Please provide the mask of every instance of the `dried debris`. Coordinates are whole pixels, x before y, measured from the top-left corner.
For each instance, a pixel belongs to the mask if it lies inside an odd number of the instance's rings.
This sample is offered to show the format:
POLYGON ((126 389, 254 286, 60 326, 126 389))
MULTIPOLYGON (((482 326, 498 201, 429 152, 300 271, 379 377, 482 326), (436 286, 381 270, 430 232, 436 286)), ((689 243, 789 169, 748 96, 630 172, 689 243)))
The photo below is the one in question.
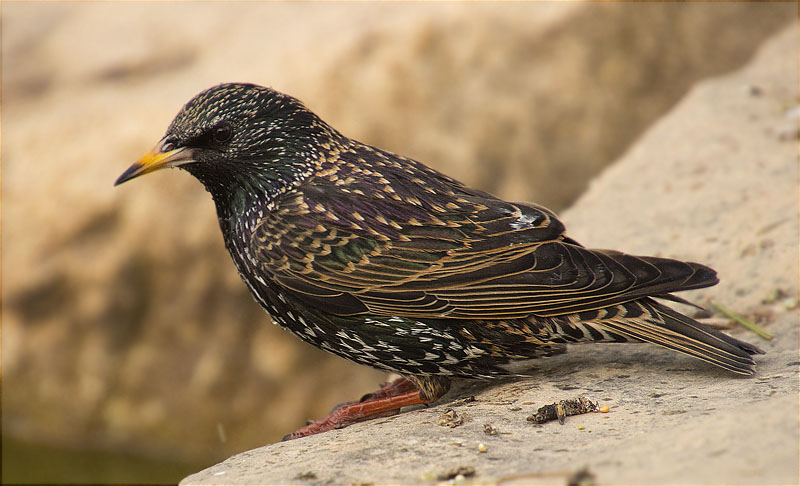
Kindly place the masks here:
POLYGON ((471 395, 454 401, 453 404, 455 406, 463 405, 464 404, 473 402, 477 401, 474 395, 471 395))
POLYGON ((305 471, 307 472, 302 472, 297 474, 294 478, 296 480, 312 480, 317 479, 317 475, 314 472, 310 471, 305 471))
POLYGON ((728 317, 765 339, 769 340, 773 338, 773 336, 762 328, 746 318, 737 314, 719 303, 712 301, 711 304, 713 308, 728 317))
POLYGON ((590 471, 589 471, 588 467, 584 467, 584 468, 577 471, 573 474, 567 478, 567 486, 594 486, 596 483, 596 476, 590 471))
POLYGON ((597 484, 595 474, 590 471, 587 466, 576 471, 562 471, 520 474, 501 477, 496 483, 498 486, 506 484, 527 484, 531 483, 536 484, 565 484, 568 486, 594 486, 597 484))
POLYGON ((492 424, 486 423, 483 427, 484 433, 487 435, 497 435, 500 431, 494 426, 492 424))
POLYGON ((761 304, 772 304, 776 302, 781 299, 788 297, 787 293, 782 289, 778 288, 774 288, 762 299, 761 304))
POLYGON ((454 479, 459 476, 466 477, 470 477, 475 475, 476 471, 474 467, 470 466, 459 466, 461 467, 454 468, 436 476, 436 479, 440 481, 445 481, 454 479))
POLYGON ((554 420, 558 420, 563 426, 566 416, 576 415, 595 412, 599 411, 598 403, 592 401, 585 397, 579 397, 578 399, 572 400, 565 400, 541 407, 533 414, 527 417, 528 421, 538 424, 542 424, 554 420))
POLYGON ((438 425, 453 428, 457 427, 463 424, 464 420, 463 416, 458 414, 453 408, 448 408, 439 416, 438 425))

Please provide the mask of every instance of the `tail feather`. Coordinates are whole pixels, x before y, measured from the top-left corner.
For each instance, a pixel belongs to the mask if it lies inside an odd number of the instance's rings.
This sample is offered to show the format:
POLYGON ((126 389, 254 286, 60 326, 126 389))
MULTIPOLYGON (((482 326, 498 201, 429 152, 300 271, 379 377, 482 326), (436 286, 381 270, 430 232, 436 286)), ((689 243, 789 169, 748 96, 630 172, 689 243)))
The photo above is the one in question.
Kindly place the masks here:
POLYGON ((736 339, 677 312, 650 299, 643 299, 623 304, 628 309, 627 316, 618 316, 614 318, 599 320, 584 324, 603 328, 611 333, 621 335, 634 340, 648 342, 660 345, 705 361, 738 374, 752 375, 755 371, 755 363, 751 355, 765 353, 760 348, 736 339), (639 309, 631 309, 635 305, 639 309))

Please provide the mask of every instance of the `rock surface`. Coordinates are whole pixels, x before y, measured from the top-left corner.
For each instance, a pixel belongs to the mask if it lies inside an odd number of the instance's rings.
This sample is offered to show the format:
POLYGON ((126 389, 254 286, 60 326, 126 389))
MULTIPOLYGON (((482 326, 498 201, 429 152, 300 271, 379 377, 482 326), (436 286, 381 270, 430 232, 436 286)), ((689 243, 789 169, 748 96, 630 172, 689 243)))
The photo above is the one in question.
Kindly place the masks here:
POLYGON ((162 173, 113 189, 114 178, 159 139, 181 104, 200 90, 222 81, 253 81, 293 93, 348 135, 415 157, 464 180, 512 199, 529 199, 558 208, 572 201, 592 177, 701 77, 742 66, 765 37, 797 16, 793 4, 603 4, 583 3, 433 4, 269 3, 3 2, 2 57, 3 435, 76 448, 124 449, 166 458, 180 456, 211 462, 276 439, 338 403, 372 390, 384 376, 310 348, 273 325, 248 294, 224 251, 210 197, 186 174, 162 173))
POLYGON ((489 384, 472 384, 431 407, 406 410, 398 415, 286 443, 277 443, 242 453, 185 479, 181 484, 315 484, 416 483, 443 480, 453 471, 467 472, 467 482, 512 484, 561 483, 584 467, 601 483, 653 483, 798 484, 798 315, 797 306, 798 216, 798 102, 797 27, 792 27, 773 38, 745 70, 697 85, 670 114, 658 123, 617 163, 594 182, 590 191, 564 216, 571 234, 587 245, 617 247, 633 252, 667 255, 712 263, 719 271, 723 282, 715 288, 696 292, 690 297, 703 303, 709 297, 759 321, 775 338, 767 342, 738 327, 732 334, 761 346, 768 354, 757 358, 759 372, 753 377, 736 377, 689 358, 646 344, 575 346, 567 354, 541 361, 531 379, 489 384), (525 420, 539 406, 584 395, 610 407, 609 412, 567 417, 565 424, 533 425, 525 420), (464 424, 453 428, 438 425, 438 418, 449 408, 464 418, 464 424), (484 424, 492 424, 500 433, 487 436, 484 424))

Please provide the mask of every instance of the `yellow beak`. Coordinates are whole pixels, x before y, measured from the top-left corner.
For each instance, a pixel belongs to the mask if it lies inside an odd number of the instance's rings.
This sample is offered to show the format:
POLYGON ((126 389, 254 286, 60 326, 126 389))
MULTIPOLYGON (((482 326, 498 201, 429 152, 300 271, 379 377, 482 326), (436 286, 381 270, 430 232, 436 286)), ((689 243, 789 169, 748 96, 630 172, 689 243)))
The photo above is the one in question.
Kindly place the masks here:
POLYGON ((158 144, 135 163, 130 166, 115 182, 115 186, 142 175, 164 168, 180 166, 194 161, 193 156, 193 151, 186 147, 171 149, 171 145, 165 143, 166 139, 162 139, 158 144))

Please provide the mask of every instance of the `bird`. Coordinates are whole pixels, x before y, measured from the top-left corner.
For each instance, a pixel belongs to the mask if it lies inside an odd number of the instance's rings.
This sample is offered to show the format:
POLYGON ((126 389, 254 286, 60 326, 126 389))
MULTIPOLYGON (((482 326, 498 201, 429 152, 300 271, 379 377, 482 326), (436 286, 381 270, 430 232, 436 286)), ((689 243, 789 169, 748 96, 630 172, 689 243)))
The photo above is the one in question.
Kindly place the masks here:
POLYGON ((293 439, 331 430, 408 406, 435 402, 449 391, 453 381, 520 376, 533 360, 566 352, 568 343, 649 342, 686 354, 740 375, 755 373, 754 355, 764 353, 761 349, 703 324, 669 307, 662 301, 688 302, 673 293, 717 285, 716 271, 698 263, 585 247, 565 234, 565 226, 550 209, 531 203, 510 202, 470 187, 415 160, 345 137, 295 98, 270 88, 248 83, 224 83, 200 92, 182 107, 156 146, 121 174, 115 186, 158 169, 179 167, 198 179, 212 196, 226 247, 245 285, 274 321, 307 343, 352 361, 397 374, 401 377, 283 438, 293 439))

